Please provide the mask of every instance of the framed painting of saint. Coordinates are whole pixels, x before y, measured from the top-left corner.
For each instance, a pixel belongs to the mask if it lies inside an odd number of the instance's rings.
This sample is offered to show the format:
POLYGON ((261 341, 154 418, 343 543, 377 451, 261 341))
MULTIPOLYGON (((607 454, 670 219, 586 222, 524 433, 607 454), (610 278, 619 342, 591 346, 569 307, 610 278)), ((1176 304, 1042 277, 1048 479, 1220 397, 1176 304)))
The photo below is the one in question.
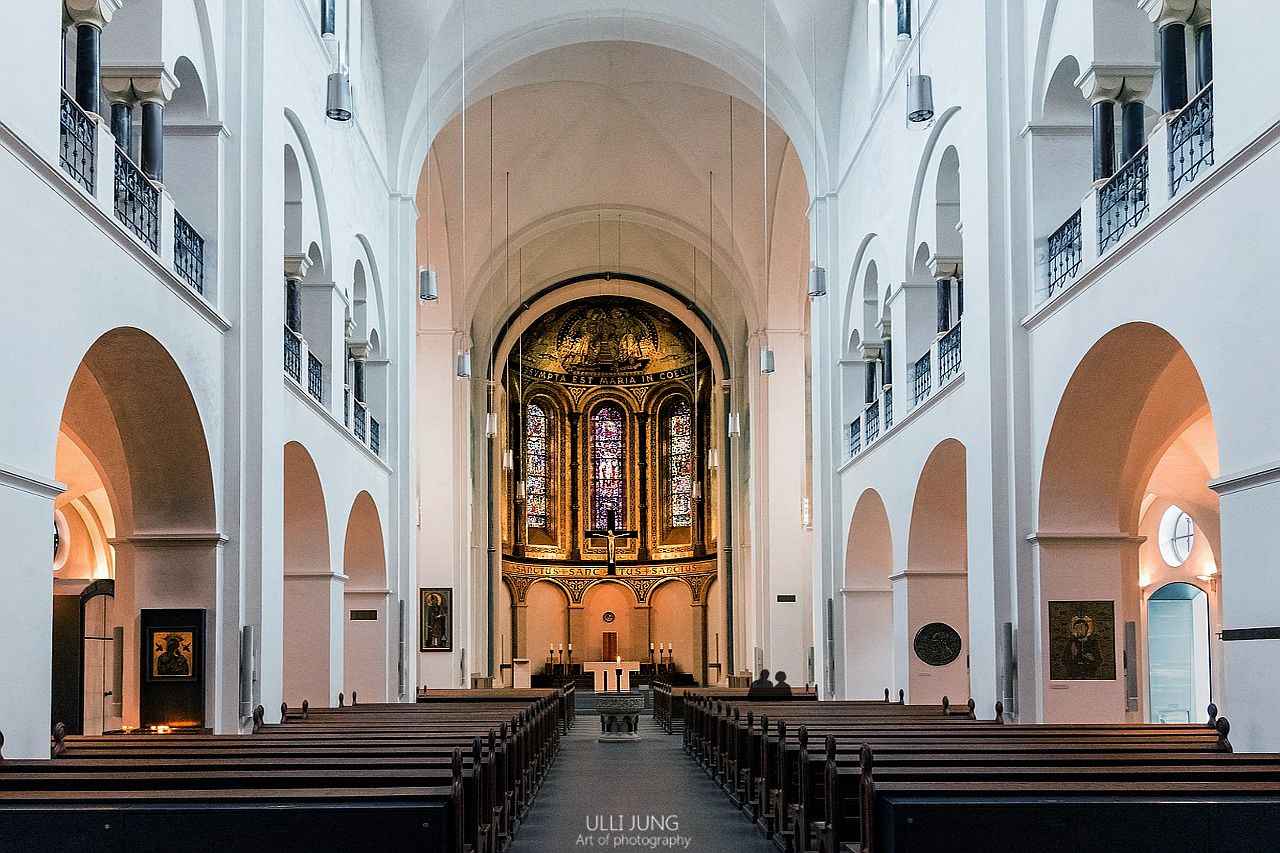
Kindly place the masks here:
POLYGON ((452 628, 452 591, 448 588, 420 588, 420 648, 421 652, 444 651, 451 651, 453 643, 452 628))
POLYGON ((1116 680, 1114 601, 1049 601, 1050 680, 1116 680))

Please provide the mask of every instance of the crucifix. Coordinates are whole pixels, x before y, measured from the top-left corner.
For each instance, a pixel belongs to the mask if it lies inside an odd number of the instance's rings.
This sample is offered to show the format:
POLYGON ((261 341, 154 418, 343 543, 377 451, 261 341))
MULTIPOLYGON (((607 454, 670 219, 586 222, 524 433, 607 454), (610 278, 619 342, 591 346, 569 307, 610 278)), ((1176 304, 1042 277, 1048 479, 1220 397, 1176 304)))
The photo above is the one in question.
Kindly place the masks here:
POLYGON ((594 539, 605 539, 607 544, 607 574, 611 576, 616 575, 617 561, 617 546, 618 540, 632 539, 637 537, 637 531, 631 530, 618 530, 616 524, 616 512, 612 509, 608 509, 606 517, 606 527, 602 529, 589 530, 585 531, 586 537, 594 539))

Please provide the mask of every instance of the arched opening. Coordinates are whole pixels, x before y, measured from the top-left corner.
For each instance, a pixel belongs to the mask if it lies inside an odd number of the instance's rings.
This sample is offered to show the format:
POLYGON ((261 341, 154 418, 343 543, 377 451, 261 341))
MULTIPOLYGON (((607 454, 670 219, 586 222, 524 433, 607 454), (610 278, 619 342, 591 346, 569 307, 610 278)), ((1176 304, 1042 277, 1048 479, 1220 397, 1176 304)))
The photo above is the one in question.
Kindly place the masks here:
POLYGON ((1148 721, 1155 723, 1181 723, 1204 722, 1208 719, 1207 707, 1211 700, 1209 596, 1198 586, 1184 582, 1173 582, 1163 586, 1147 599, 1147 655, 1149 700, 1148 721))
POLYGON ((161 343, 140 329, 118 328, 100 337, 85 355, 72 380, 63 410, 54 474, 68 488, 55 502, 55 583, 52 723, 64 723, 69 732, 99 732, 125 725, 226 725, 213 717, 213 675, 219 662, 215 614, 218 543, 212 470, 200 414, 182 372, 161 343), (179 636, 178 651, 153 668, 141 661, 160 662, 170 634, 179 636), (159 644, 157 655, 143 654, 159 644))
POLYGON ((290 442, 284 446, 284 636, 283 695, 288 705, 297 706, 304 700, 318 707, 336 704, 337 694, 342 691, 344 653, 342 636, 344 595, 343 576, 335 571, 331 557, 329 525, 324 490, 314 462, 309 452, 298 442, 290 442))
POLYGON ((646 625, 643 613, 638 613, 636 597, 630 589, 618 582, 604 581, 592 585, 583 596, 580 614, 575 621, 573 634, 575 659, 585 662, 611 660, 620 656, 623 660, 632 661, 647 660, 646 625))
POLYGON ((344 543, 344 572, 346 579, 344 591, 343 668, 344 691, 347 695, 358 694, 361 701, 387 702, 391 634, 385 546, 380 515, 372 497, 366 492, 361 492, 354 501, 347 522, 344 543))
POLYGON ((919 479, 912 508, 905 571, 894 578, 895 667, 900 686, 905 686, 909 700, 920 702, 939 702, 943 696, 961 704, 969 698, 968 657, 968 541, 966 449, 958 440, 946 439, 931 452, 919 479))
MULTIPOLYGON (((551 676, 547 668, 561 661, 551 653, 569 643, 569 596, 562 587, 551 581, 537 581, 528 586, 523 603, 517 601, 515 608, 515 658, 525 657, 529 659, 535 671, 539 671, 545 676, 551 676), (521 624, 524 628, 527 647, 520 646, 521 624)), ((575 659, 587 660, 575 649, 575 659)))
MULTIPOLYGON (((702 661, 695 659, 697 649, 706 643, 699 638, 695 646, 695 634, 700 634, 704 629, 699 606, 695 604, 691 589, 686 583, 677 580, 661 583, 649 596, 650 614, 649 641, 659 648, 668 647, 678 673, 690 674, 698 682, 704 681, 701 669, 702 661)), ((648 647, 642 642, 635 660, 648 661, 648 647)))
POLYGON ((850 699, 869 699, 881 697, 884 689, 894 685, 894 601, 891 580, 893 573, 893 546, 888 514, 878 491, 868 490, 859 498, 850 523, 845 565, 843 595, 846 669, 844 695, 850 699))
MULTIPOLYGON (((1196 368, 1182 346, 1164 330, 1150 324, 1132 323, 1110 331, 1084 356, 1064 391, 1045 452, 1039 491, 1039 532, 1035 538, 1045 622, 1041 635, 1049 665, 1044 680, 1063 687, 1045 691, 1045 720, 1080 722, 1159 719, 1158 703, 1169 701, 1156 695, 1155 662, 1142 652, 1169 627, 1165 621, 1152 625, 1147 593, 1180 581, 1206 591, 1204 606, 1211 634, 1221 626, 1219 502, 1207 483, 1219 475, 1217 441, 1208 401, 1196 368), (1099 664, 1082 670, 1073 658, 1072 626, 1082 618, 1098 646, 1099 664), (1102 400, 1107 401, 1108 417, 1100 419, 1078 417, 1102 400)), ((1219 697, 1221 666, 1208 665, 1208 692, 1219 697)), ((1221 641, 1211 636, 1205 654, 1209 661, 1221 661, 1221 641)), ((1203 706, 1190 710, 1192 720, 1203 718, 1203 706)))

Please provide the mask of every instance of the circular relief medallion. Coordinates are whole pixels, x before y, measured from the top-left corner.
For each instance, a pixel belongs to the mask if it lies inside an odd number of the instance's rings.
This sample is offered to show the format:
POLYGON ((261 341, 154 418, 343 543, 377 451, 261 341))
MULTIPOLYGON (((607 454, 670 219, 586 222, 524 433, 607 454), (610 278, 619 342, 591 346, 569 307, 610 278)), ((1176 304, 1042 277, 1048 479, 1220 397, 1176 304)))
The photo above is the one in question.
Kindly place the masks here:
POLYGON ((616 617, 613 611, 606 611, 603 615, 603 621, 606 623, 610 623, 614 622, 616 617))
POLYGON ((944 623, 934 622, 921 627, 915 635, 913 646, 916 656, 925 663, 932 666, 944 666, 956 660, 960 653, 962 645, 961 637, 954 628, 944 623))

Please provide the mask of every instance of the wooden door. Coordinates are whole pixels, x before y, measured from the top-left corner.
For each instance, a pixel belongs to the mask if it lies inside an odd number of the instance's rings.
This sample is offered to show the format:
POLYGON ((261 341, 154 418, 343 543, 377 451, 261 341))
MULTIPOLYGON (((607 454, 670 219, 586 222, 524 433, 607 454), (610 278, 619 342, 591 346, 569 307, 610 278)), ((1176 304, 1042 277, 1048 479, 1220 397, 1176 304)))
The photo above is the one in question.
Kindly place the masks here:
POLYGON ((603 632, 603 639, 602 644, 603 652, 602 656, 605 661, 612 661, 616 659, 618 655, 618 636, 617 632, 609 632, 603 632))

